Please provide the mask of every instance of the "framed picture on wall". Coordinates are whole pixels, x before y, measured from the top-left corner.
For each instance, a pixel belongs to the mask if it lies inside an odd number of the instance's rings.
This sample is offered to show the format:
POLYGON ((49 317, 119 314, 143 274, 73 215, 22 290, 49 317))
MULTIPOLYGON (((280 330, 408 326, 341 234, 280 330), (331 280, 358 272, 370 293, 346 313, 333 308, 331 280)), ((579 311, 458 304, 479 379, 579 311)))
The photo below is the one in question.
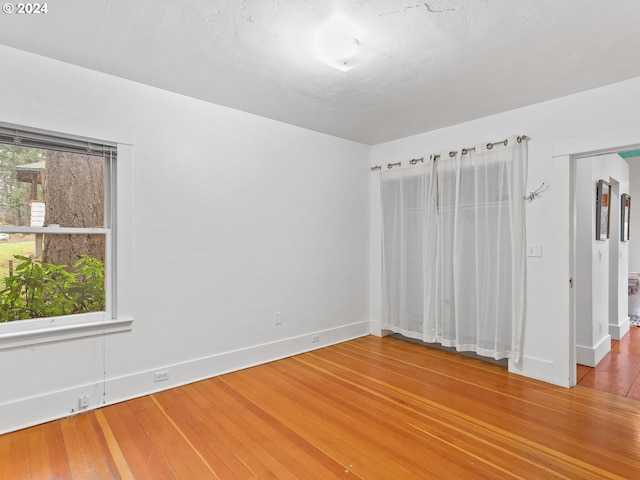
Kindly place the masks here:
POLYGON ((621 195, 621 241, 625 242, 629 240, 630 216, 630 209, 631 197, 626 193, 621 195))
POLYGON ((603 180, 598 180, 597 184, 596 205, 596 240, 607 240, 609 237, 609 226, 610 206, 611 188, 609 183, 603 180))

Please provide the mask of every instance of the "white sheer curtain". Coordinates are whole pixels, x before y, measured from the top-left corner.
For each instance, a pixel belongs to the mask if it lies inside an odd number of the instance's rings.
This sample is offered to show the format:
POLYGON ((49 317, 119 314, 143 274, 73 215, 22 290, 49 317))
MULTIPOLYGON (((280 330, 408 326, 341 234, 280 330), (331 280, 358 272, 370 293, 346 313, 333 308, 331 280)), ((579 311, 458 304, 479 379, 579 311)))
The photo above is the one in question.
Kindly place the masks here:
POLYGON ((498 359, 507 357, 519 362, 524 317, 525 287, 525 191, 527 164, 526 141, 508 138, 508 145, 480 146, 466 153, 444 154, 436 161, 425 160, 425 165, 392 169, 381 173, 383 241, 383 328, 428 342, 436 342, 464 351, 471 351, 498 359))

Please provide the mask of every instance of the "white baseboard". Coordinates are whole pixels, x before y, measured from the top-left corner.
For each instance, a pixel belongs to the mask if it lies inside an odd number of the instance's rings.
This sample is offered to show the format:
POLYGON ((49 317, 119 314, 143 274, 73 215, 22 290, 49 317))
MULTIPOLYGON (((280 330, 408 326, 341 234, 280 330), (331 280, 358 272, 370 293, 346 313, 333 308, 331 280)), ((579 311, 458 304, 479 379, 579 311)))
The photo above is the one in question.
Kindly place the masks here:
POLYGON ((381 323, 378 321, 370 321, 369 324, 369 333, 372 335, 380 337, 385 335, 382 334, 381 323))
MULTIPOLYGON (((524 355, 518 365, 509 360, 508 371, 511 373, 515 373, 520 375, 565 387, 569 387, 569 384, 558 384, 554 374, 554 363, 551 361, 524 355)), ((393 332, 383 329, 381 323, 372 321, 369 334, 382 337, 393 332)))
MULTIPOLYGON (((549 383, 558 385, 556 380, 554 376, 554 363, 551 361, 534 357, 523 355, 521 359, 517 364, 510 360, 509 363, 509 372, 549 383)), ((560 386, 568 387, 568 385, 559 385, 560 386)))
POLYGON ((162 365, 152 370, 143 371, 86 385, 81 385, 32 397, 9 402, 0 405, 0 434, 28 427, 139 397, 235 371, 291 356, 368 335, 370 326, 368 321, 364 321, 277 341, 213 355, 170 365, 162 365), (160 382, 154 382, 154 372, 169 372, 168 379, 160 382), (79 409, 79 398, 84 395, 89 395, 89 406, 79 409))
POLYGON ((594 346, 589 347, 580 345, 576 345, 576 360, 578 364, 594 367, 598 364, 611 349, 611 335, 607 335, 594 346))
POLYGON ((609 324, 609 333, 613 340, 619 340, 630 331, 630 319, 628 316, 618 325, 609 324))

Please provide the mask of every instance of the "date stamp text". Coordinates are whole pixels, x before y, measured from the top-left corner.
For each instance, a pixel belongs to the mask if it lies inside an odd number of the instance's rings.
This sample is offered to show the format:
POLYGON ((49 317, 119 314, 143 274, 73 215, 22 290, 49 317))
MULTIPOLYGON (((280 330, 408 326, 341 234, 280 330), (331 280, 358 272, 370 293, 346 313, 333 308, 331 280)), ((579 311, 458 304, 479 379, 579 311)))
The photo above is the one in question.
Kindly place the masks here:
POLYGON ((47 3, 13 3, 7 2, 2 5, 2 11, 6 14, 46 14, 48 11, 48 7, 47 3))

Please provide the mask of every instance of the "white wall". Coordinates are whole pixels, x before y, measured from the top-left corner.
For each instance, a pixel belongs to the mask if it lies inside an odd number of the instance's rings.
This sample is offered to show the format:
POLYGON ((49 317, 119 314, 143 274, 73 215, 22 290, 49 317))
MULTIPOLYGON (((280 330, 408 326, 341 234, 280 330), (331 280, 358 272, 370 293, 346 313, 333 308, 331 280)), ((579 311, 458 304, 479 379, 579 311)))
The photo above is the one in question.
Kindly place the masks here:
MULTIPOLYGON (((594 266, 598 260, 608 262, 608 256, 599 260, 594 239, 595 221, 594 205, 594 201, 584 201, 591 198, 595 190, 593 178, 593 170, 594 166, 592 157, 578 160, 576 166, 575 173, 576 191, 575 230, 576 243, 575 247, 576 263, 575 271, 576 319, 576 343, 578 349, 593 345, 593 335, 592 320, 594 316, 594 304, 592 296, 592 289, 594 273, 594 266), (592 255, 596 255, 595 260, 592 255)), ((600 305, 605 306, 602 301, 596 307, 597 312, 600 305)), ((578 357, 578 362, 582 361, 578 357)))
POLYGON ((576 300, 576 333, 577 363, 594 367, 610 350, 612 336, 617 340, 628 331, 629 325, 626 311, 628 247, 626 242, 620 242, 620 194, 628 192, 629 179, 628 164, 617 153, 577 159, 576 166, 576 274, 574 281, 576 300), (601 179, 607 181, 611 186, 610 238, 602 241, 595 238, 597 181, 601 179))
MULTIPOLYGON (((608 253, 609 261, 609 267, 608 332, 613 340, 619 340, 629 331, 628 300, 628 279, 629 247, 628 242, 622 242, 621 215, 621 194, 629 192, 629 164, 617 154, 598 157, 599 166, 602 170, 603 175, 609 174, 612 186, 612 194, 610 236, 608 253)), ((602 328, 603 334, 607 332, 606 323, 602 328)))
POLYGON ((628 247, 629 255, 629 272, 640 272, 640 156, 627 159, 629 166, 629 195, 631 196, 630 227, 628 247))
POLYGON ((119 165, 131 174, 121 182, 119 196, 132 206, 133 250, 131 273, 134 305, 132 330, 128 332, 0 351, 0 433, 77 411, 79 395, 90 394, 90 408, 348 339, 369 333, 369 147, 54 61, 0 46, 0 122, 132 143, 133 164, 119 165), (169 382, 153 383, 153 371, 170 370, 169 382), (274 312, 282 312, 282 325, 274 325, 274 312))
MULTIPOLYGON (((528 190, 534 190, 544 181, 550 187, 540 198, 527 205, 527 242, 542 244, 543 257, 527 259, 527 306, 523 360, 519 365, 510 364, 511 371, 568 387, 575 379, 575 357, 570 348, 574 333, 571 321, 572 304, 569 285, 571 270, 570 226, 571 210, 570 155, 609 147, 612 142, 621 145, 640 144, 637 111, 640 104, 640 77, 632 80, 538 104, 528 106, 500 114, 375 146, 372 151, 372 165, 394 162, 501 139, 514 134, 530 135, 529 151, 528 190)), ((380 307, 380 224, 378 174, 371 174, 371 297, 372 333, 379 333, 380 307)))

